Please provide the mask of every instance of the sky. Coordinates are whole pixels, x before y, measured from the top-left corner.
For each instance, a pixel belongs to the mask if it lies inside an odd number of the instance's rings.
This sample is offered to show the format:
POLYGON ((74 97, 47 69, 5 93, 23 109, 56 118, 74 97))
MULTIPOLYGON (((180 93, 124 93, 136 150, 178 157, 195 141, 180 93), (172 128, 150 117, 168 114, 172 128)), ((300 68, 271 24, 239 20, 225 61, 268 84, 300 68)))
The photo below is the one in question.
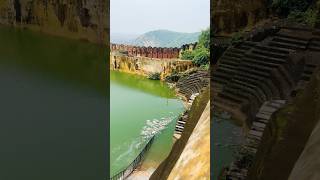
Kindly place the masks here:
POLYGON ((208 28, 210 23, 210 0, 110 0, 110 26, 111 34, 117 33, 128 34, 142 34, 146 32, 154 30, 165 29, 180 32, 197 32, 208 28))

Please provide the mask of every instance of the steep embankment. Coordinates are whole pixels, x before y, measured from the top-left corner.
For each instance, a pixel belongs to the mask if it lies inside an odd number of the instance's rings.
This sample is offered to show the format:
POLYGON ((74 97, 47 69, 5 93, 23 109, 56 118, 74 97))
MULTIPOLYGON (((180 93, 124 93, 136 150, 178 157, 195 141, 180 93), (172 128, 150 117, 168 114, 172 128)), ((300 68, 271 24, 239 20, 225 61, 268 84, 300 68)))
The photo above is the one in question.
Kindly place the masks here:
POLYGON ((80 39, 98 43, 104 43, 109 41, 107 34, 109 32, 108 1, 102 0, 92 0, 88 1, 84 0, 72 0, 68 1, 52 0, 2 0, 0 3, 0 24, 6 25, 10 25, 18 27, 25 27, 54 35, 62 36, 76 39, 80 39))
POLYGON ((218 34, 223 34, 227 33, 228 34, 239 30, 243 28, 248 26, 252 26, 256 23, 262 19, 267 17, 267 0, 253 0, 255 1, 249 0, 211 0, 212 7, 211 12, 212 12, 212 16, 211 20, 214 28, 218 34))
POLYGON ((203 171, 198 171, 192 175, 196 179, 208 177, 209 172, 209 163, 207 164, 205 163, 209 162, 209 156, 206 156, 207 160, 204 160, 204 155, 208 154, 208 148, 210 147, 208 144, 209 132, 204 132, 200 133, 200 129, 205 128, 199 121, 207 124, 208 120, 209 108, 206 109, 210 96, 208 87, 205 91, 196 98, 190 110, 188 119, 182 135, 180 139, 176 141, 170 153, 167 158, 163 161, 153 174, 150 179, 153 180, 160 180, 165 179, 173 177, 177 172, 182 179, 187 179, 184 177, 191 175, 188 173, 191 173, 190 169, 192 166, 194 173, 196 169, 195 162, 199 163, 197 167, 204 168, 203 171), (185 158, 191 151, 194 157, 185 158), (180 169, 183 171, 178 172, 178 168, 182 168, 182 165, 184 169, 180 169), (199 138, 204 140, 199 141, 195 140, 199 138), (193 148, 198 145, 202 148, 193 148), (199 154, 200 152, 205 154, 199 154), (203 114, 203 117, 200 119, 203 114))
POLYGON ((187 143, 182 153, 171 172, 167 180, 178 179, 210 179, 210 100, 206 106, 206 107, 201 116, 187 143))
POLYGON ((289 177, 289 180, 318 180, 320 177, 320 173, 319 169, 320 165, 320 158, 319 154, 320 150, 320 124, 319 121, 316 127, 313 131, 301 155, 295 165, 289 177))
MULTIPOLYGON (((273 179, 274 180, 279 180, 288 179, 290 173, 300 155, 306 146, 306 152, 311 145, 306 144, 311 133, 314 128, 319 121, 320 117, 320 72, 318 68, 309 84, 302 93, 297 95, 296 99, 274 115, 268 127, 268 131, 265 132, 263 139, 254 163, 253 167, 249 173, 249 179, 256 180, 256 179, 267 180, 273 179)), ((295 169, 293 173, 299 174, 304 178, 299 178, 292 176, 292 179, 309 179, 305 176, 301 175, 305 173, 307 174, 315 171, 311 171, 313 166, 301 168, 301 162, 306 162, 304 165, 316 163, 318 155, 315 151, 313 152, 303 153, 298 163, 296 168, 302 170, 297 173, 295 169)), ((318 149, 319 143, 317 143, 311 148, 318 149)), ((315 138, 312 139, 310 143, 312 143, 315 138)))
POLYGON ((161 79, 174 72, 183 72, 193 67, 194 66, 192 62, 193 61, 174 59, 154 59, 147 57, 131 57, 115 53, 111 53, 110 58, 110 69, 113 70, 118 70, 123 72, 137 74, 147 76, 159 73, 161 79))

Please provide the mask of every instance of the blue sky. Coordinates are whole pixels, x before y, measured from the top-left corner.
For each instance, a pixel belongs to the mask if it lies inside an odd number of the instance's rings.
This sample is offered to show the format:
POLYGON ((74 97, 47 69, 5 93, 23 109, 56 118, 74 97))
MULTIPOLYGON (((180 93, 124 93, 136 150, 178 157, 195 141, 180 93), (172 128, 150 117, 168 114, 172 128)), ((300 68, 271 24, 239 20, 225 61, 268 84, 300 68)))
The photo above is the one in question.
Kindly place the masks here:
POLYGON ((111 33, 140 34, 153 30, 164 29, 181 32, 196 32, 209 27, 210 21, 210 0, 110 0, 110 15, 110 23, 111 33))

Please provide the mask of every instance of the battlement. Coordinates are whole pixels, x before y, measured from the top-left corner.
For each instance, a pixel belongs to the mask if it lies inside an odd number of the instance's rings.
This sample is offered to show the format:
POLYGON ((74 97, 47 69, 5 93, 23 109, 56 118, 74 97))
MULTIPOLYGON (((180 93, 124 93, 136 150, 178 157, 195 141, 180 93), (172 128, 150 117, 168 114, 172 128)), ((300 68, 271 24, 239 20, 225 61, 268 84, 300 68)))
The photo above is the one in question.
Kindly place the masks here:
POLYGON ((174 47, 176 48, 156 47, 145 47, 128 45, 120 44, 116 44, 110 43, 110 48, 111 52, 117 51, 121 51, 129 56, 146 57, 152 58, 167 59, 177 59, 179 58, 182 51, 186 50, 190 50, 190 51, 194 50, 197 44, 198 43, 189 44, 182 45, 181 48, 174 47))

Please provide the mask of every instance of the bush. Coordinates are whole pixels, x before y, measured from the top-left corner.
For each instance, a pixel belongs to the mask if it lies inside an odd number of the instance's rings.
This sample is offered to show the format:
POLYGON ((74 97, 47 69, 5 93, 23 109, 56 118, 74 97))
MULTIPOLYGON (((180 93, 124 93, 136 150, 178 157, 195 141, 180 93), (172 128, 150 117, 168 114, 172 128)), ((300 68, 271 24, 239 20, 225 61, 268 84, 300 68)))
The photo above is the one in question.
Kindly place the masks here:
POLYGON ((149 79, 154 80, 160 80, 160 78, 161 74, 157 72, 153 73, 150 73, 148 76, 149 79))
POLYGON ((186 60, 192 60, 193 62, 196 66, 200 66, 209 64, 210 59, 210 30, 209 28, 205 30, 200 34, 198 43, 195 50, 193 51, 186 50, 181 53, 181 59, 186 60))
POLYGON ((194 52, 194 56, 193 60, 192 60, 195 65, 199 66, 208 64, 210 59, 208 58, 210 58, 210 54, 209 49, 203 47, 201 48, 197 48, 194 52))
POLYGON ((312 2, 312 0, 273 0, 272 4, 272 8, 280 15, 284 16, 288 16, 291 12, 302 12, 306 11, 309 6, 312 2))
POLYGON ((317 13, 318 11, 314 9, 311 8, 306 11, 307 12, 294 11, 289 14, 288 19, 293 20, 299 23, 303 23, 308 25, 312 27, 314 27, 316 24, 318 20, 317 19, 317 13))
POLYGON ((196 46, 201 47, 208 48, 209 50, 210 46, 210 30, 209 28, 203 31, 202 32, 199 37, 198 45, 196 46))
POLYGON ((181 59, 184 60, 192 60, 194 57, 194 55, 192 51, 186 50, 182 52, 181 55, 181 59))

